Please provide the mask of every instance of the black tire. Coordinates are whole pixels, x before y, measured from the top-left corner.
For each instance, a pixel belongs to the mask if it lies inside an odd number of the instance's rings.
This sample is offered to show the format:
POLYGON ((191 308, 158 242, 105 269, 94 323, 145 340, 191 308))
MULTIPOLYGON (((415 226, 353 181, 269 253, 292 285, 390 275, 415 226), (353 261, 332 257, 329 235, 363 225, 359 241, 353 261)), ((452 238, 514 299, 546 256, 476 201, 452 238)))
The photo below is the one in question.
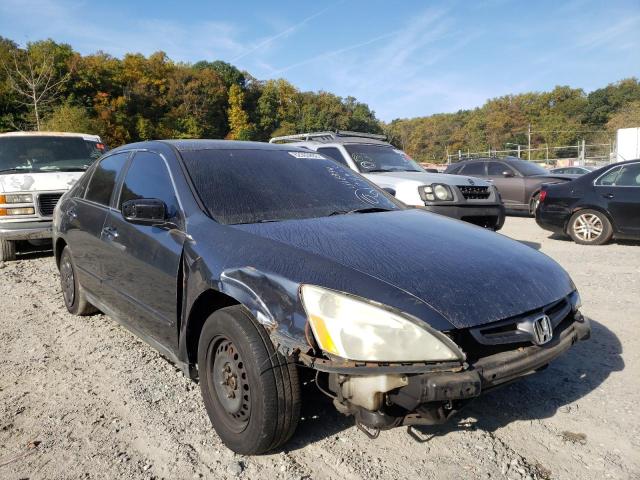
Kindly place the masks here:
POLYGON ((198 352, 198 367, 201 390, 206 409, 214 428, 225 445, 236 453, 249 455, 265 453, 284 444, 295 431, 300 417, 300 387, 296 365, 276 351, 266 331, 243 306, 236 305, 221 309, 213 313, 204 324, 199 341, 198 352))
POLYGON ((583 245, 603 245, 611 240, 613 233, 613 229, 611 223, 605 214, 596 210, 584 209, 574 213, 569 221, 567 228, 567 232, 574 242, 583 245))
POLYGON ((67 310, 74 315, 83 316, 89 315, 99 312, 96 308, 87 301, 82 287, 78 280, 76 272, 77 271, 69 248, 65 246, 61 254, 59 265, 60 278, 63 297, 67 310))
POLYGON ((531 198, 529 204, 529 215, 535 217, 536 210, 538 206, 539 202, 539 196, 540 196, 539 192, 536 192, 531 198))
POLYGON ((12 261, 16 259, 16 245, 15 241, 0 239, 0 261, 12 261))

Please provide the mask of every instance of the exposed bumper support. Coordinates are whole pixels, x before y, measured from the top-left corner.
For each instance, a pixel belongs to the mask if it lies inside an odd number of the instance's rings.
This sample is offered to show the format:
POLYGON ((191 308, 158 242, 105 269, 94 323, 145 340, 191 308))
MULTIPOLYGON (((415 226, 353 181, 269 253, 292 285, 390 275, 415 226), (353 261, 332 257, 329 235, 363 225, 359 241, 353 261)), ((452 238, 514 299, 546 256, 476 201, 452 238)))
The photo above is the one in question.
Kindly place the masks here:
POLYGON ((409 410, 413 410, 422 404, 430 402, 442 402, 468 399, 479 396, 482 392, 528 374, 546 365, 565 352, 578 341, 590 338, 590 324, 588 319, 581 317, 582 321, 575 321, 561 332, 557 338, 547 345, 526 347, 513 351, 504 352, 485 357, 472 364, 468 370, 455 373, 440 373, 416 375, 409 377, 409 384, 389 396, 391 401, 409 410))
POLYGON ((43 239, 52 237, 52 221, 35 221, 33 222, 4 222, 0 223, 0 238, 7 240, 20 240, 43 239))

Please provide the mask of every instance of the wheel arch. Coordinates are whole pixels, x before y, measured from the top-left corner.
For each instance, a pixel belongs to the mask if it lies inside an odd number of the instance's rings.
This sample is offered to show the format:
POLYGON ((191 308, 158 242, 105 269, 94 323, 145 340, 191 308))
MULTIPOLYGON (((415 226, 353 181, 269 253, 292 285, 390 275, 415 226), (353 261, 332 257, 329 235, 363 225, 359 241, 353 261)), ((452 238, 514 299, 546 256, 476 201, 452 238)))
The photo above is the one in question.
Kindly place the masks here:
POLYGON ((54 249, 54 255, 56 264, 59 268, 60 260, 60 259, 62 252, 67 245, 67 242, 61 237, 60 237, 55 240, 54 249))

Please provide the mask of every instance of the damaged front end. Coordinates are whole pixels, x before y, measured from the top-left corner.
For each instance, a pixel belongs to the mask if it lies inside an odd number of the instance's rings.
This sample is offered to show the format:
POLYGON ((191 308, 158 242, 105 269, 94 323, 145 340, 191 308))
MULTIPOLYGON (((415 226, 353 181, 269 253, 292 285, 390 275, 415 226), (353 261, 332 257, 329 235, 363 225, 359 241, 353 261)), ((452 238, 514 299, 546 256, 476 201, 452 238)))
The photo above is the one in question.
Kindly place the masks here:
MULTIPOLYGON (((352 361, 323 353, 318 356, 311 353, 299 355, 299 362, 317 371, 316 380, 318 388, 331 397, 337 410, 344 414, 353 416, 358 427, 373 439, 383 430, 399 426, 440 424, 446 421, 472 399, 484 392, 535 372, 544 368, 578 341, 588 339, 590 335, 590 322, 579 312, 579 296, 575 292, 567 297, 534 312, 475 328, 447 332, 447 336, 465 351, 462 357, 454 360, 430 362, 382 362, 352 361)), ((322 352, 316 342, 314 352, 322 352)))

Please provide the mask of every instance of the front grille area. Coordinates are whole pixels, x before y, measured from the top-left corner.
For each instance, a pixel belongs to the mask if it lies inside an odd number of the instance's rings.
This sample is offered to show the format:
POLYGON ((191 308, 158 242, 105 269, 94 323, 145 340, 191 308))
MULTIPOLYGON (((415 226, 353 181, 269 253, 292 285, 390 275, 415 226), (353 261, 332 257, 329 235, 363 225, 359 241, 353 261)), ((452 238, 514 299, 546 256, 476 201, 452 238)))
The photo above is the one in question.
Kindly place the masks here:
POLYGON ((490 194, 489 187, 485 186, 458 186, 458 188, 466 200, 467 199, 485 199, 489 198, 490 194))
POLYGON ((471 363, 480 358, 502 352, 514 350, 520 347, 527 347, 532 345, 531 339, 518 330, 518 322, 527 317, 543 313, 549 316, 553 327, 553 336, 557 336, 574 321, 574 314, 568 297, 550 304, 539 310, 489 324, 471 328, 451 331, 448 335, 463 349, 471 363))
POLYGON ((53 215, 54 209, 57 203, 61 197, 63 193, 48 193, 44 194, 40 194, 38 197, 38 207, 40 215, 43 216, 48 217, 53 215))

